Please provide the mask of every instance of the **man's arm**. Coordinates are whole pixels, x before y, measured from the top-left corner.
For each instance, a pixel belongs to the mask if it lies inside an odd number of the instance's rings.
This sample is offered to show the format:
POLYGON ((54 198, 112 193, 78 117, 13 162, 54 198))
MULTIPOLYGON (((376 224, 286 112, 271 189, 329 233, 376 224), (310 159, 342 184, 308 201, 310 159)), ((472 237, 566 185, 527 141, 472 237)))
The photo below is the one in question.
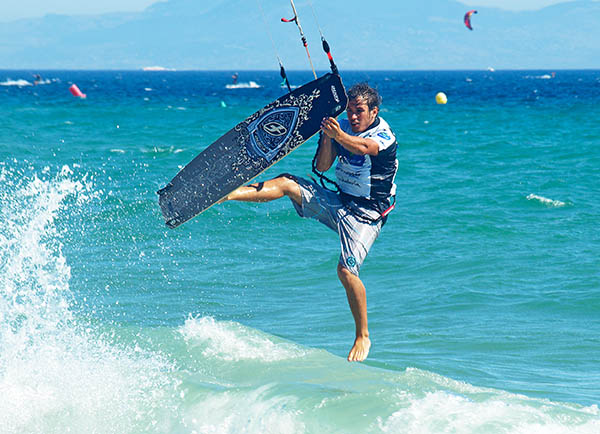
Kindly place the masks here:
POLYGON ((322 134, 320 139, 318 152, 316 162, 316 167, 318 171, 323 172, 327 171, 332 165, 335 160, 337 153, 330 137, 325 134, 322 134))
POLYGON ((379 149, 378 143, 373 140, 347 134, 341 129, 339 124, 336 119, 330 117, 324 119, 321 125, 321 128, 324 133, 323 137, 327 136, 330 140, 333 139, 350 152, 359 155, 366 155, 366 154, 374 156, 378 155, 379 149))

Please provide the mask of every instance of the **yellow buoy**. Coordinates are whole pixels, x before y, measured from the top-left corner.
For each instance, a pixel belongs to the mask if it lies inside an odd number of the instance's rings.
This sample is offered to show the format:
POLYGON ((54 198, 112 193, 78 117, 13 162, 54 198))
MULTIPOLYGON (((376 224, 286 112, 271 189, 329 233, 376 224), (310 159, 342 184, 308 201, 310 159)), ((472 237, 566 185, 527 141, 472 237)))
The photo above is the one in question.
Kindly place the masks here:
POLYGON ((438 92, 435 97, 437 104, 446 104, 447 102, 447 96, 442 92, 438 92))

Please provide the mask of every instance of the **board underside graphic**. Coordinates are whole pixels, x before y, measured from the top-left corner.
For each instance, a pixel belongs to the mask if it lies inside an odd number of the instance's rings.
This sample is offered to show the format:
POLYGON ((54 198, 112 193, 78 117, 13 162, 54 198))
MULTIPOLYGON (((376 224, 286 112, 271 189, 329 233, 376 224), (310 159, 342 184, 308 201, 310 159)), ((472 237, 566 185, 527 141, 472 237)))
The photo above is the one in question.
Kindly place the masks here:
POLYGON ((158 191, 161 210, 167 226, 175 228, 208 208, 234 190, 248 182, 284 157, 319 131, 322 118, 329 116, 336 117, 346 109, 347 97, 339 74, 327 74, 281 97, 255 113, 229 131, 199 154, 187 165, 162 189, 158 191))

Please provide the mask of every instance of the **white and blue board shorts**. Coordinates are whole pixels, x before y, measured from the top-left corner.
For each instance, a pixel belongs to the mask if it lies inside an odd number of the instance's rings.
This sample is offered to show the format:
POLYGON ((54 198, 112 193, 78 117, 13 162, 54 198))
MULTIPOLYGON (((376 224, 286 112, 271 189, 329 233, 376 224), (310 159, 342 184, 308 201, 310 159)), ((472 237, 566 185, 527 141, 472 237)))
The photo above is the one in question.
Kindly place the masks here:
MULTIPOLYGON (((371 246, 378 236, 383 224, 381 219, 374 223, 367 223, 360 220, 345 207, 337 193, 324 188, 316 183, 300 177, 292 177, 300 185, 302 200, 302 205, 292 202, 299 216, 305 218, 315 219, 339 234, 341 249, 339 264, 354 274, 358 276, 360 268, 368 253, 371 246)), ((369 210, 364 210, 367 215, 369 210)))

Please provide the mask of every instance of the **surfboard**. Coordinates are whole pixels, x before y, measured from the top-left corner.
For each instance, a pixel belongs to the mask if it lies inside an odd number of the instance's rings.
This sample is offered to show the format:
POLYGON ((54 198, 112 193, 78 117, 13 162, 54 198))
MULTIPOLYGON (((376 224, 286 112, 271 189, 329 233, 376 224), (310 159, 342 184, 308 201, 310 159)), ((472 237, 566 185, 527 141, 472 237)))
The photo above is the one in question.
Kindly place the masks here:
POLYGON ((163 188, 158 191, 159 203, 166 224, 169 228, 174 228, 203 212, 237 188, 250 181, 287 155, 319 131, 322 117, 336 117, 346 109, 347 97, 340 75, 329 73, 296 89, 281 97, 259 110, 237 125, 205 149, 189 163, 163 188))

